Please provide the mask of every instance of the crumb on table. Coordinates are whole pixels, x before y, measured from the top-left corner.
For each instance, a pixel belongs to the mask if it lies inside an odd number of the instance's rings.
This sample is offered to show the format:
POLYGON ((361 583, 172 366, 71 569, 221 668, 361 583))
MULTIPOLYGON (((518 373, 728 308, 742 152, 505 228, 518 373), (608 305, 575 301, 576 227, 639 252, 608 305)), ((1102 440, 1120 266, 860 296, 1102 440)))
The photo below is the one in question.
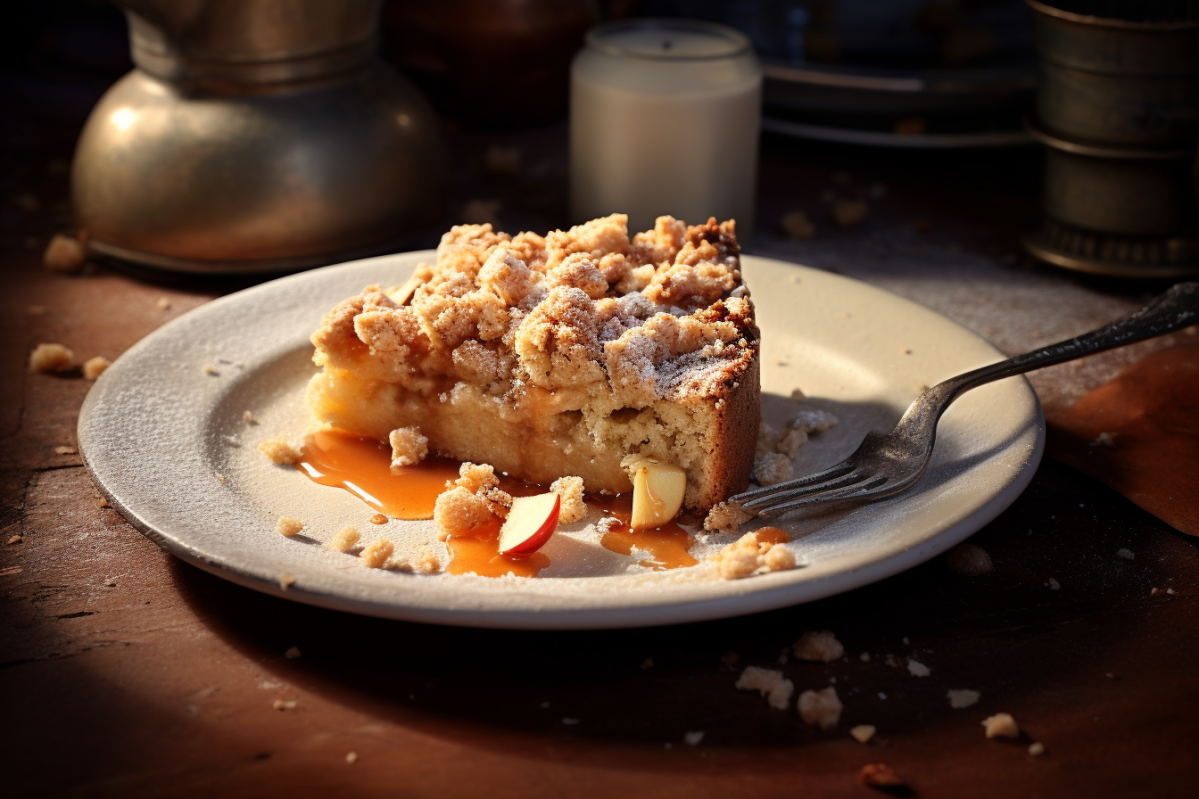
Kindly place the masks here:
POLYGON ((328 548, 338 552, 347 553, 357 544, 360 539, 360 533, 353 525, 346 525, 336 532, 325 544, 328 548))
POLYGON ((863 222, 869 214, 869 206, 866 202, 842 200, 834 203, 831 209, 831 215, 838 226, 845 228, 851 228, 863 222))
POLYGON ((967 576, 978 576, 991 572, 993 568, 993 563, 989 553, 974 544, 962 543, 949 550, 945 556, 946 565, 953 572, 967 576))
POLYGON ((76 238, 58 234, 51 238, 43 254, 43 264, 48 270, 66 273, 78 272, 86 260, 86 251, 84 245, 76 238))
POLYGON ((385 568, 388 560, 394 552, 394 545, 388 539, 378 539, 366 545, 359 556, 366 567, 378 569, 385 568))
POLYGON ((792 649, 794 656, 802 660, 828 663, 838 659, 844 655, 844 647, 831 631, 824 630, 818 631, 807 631, 793 644, 792 649))
POLYGON ((409 466, 414 466, 423 460, 428 454, 428 438, 422 434, 417 427, 403 427, 392 431, 389 435, 389 441, 392 448, 392 456, 391 467, 393 471, 409 466))
POLYGON ((876 734, 876 726, 863 724, 854 727, 849 731, 851 736, 860 743, 865 744, 876 734))
POLYGON ((101 356, 96 356, 86 361, 83 365, 83 374, 86 380, 96 380, 111 364, 110 360, 101 356))
POLYGON ((161 310, 170 310, 172 306, 170 299, 166 297, 160 297, 156 303, 156 307, 161 310))
POLYGON ((1029 755, 1036 757, 1045 754, 1046 749, 1042 742, 1034 742, 1029 746, 1028 751, 1029 755))
POLYGON ((1019 737, 1019 729, 1013 717, 1007 713, 998 713, 987 718, 981 722, 985 729, 985 734, 988 739, 999 737, 1014 738, 1019 737))
POLYGON ((925 677, 930 676, 931 672, 930 668, 924 664, 913 659, 909 658, 907 664, 908 671, 912 676, 919 677, 925 677))
POLYGON ((904 781, 887 765, 880 763, 874 763, 863 766, 858 775, 859 784, 866 787, 889 789, 895 789, 905 785, 904 781))
POLYGON ((747 691, 756 691, 766 698, 769 705, 774 709, 785 710, 793 693, 794 687, 792 682, 784 677, 780 671, 753 666, 747 666, 739 677, 735 685, 735 689, 747 691))
POLYGON ((71 370, 75 365, 74 352, 60 343, 39 343, 30 354, 28 364, 30 373, 59 373, 71 370))
POLYGON ((301 520, 291 517, 284 516, 279 518, 276 525, 276 532, 286 537, 290 537, 299 533, 303 529, 304 524, 301 520))
POLYGON ((55 446, 55 453, 59 455, 70 455, 77 454, 77 451, 75 447, 66 445, 55 446))
POLYGON ((783 215, 780 221, 780 226, 783 232, 789 237, 796 240, 809 240, 817 233, 816 227, 805 212, 798 210, 794 210, 783 215))
POLYGON ((800 717, 805 723, 818 725, 823 729, 831 729, 839 723, 843 707, 835 688, 831 686, 818 691, 808 690, 801 693, 797 703, 797 707, 800 717))
POLYGON ((551 492, 559 495, 561 504, 559 514, 559 523, 570 524, 581 520, 586 514, 586 506, 584 500, 584 482, 580 476, 566 476, 554 481, 549 488, 551 492))
POLYGON ((297 706, 297 700, 289 700, 275 699, 272 704, 272 709, 279 711, 283 711, 295 709, 297 706))
POLYGON ((289 573, 285 573, 280 576, 279 584, 281 588, 286 589, 288 588, 296 582, 296 577, 289 573))
POLYGON ((262 452, 275 463, 283 465, 296 464, 302 457, 302 450, 296 447, 285 433, 266 439, 259 443, 258 448, 262 452))

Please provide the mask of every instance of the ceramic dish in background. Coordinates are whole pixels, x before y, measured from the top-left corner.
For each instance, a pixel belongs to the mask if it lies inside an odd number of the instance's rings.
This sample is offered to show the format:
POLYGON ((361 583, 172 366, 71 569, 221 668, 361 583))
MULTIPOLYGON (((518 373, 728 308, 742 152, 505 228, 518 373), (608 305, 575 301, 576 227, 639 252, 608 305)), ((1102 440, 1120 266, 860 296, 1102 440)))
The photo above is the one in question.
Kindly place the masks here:
MULTIPOLYGON (((303 387, 314 371, 309 336, 332 305, 371 284, 398 285, 430 251, 360 261, 283 278, 212 302, 166 325, 127 351, 99 378, 82 407, 78 430, 80 451, 98 487, 121 514, 163 549, 226 580, 296 601, 382 617, 469 626, 559 629, 632 627, 729 617, 805 602, 865 585, 921 563, 969 536, 1008 506, 1027 485, 1041 456, 1044 436, 1040 406, 1026 379, 1014 378, 977 389, 956 402, 943 417, 932 465, 915 489, 896 498, 829 515, 783 519, 801 568, 734 581, 715 580, 710 566, 653 572, 604 549, 583 522, 559 532, 544 549, 552 564, 535 579, 415 574, 361 568, 356 558, 320 547, 320 541, 347 522, 357 525, 366 539, 385 534, 399 545, 436 541, 431 521, 367 524, 372 511, 346 491, 314 484, 295 469, 272 465, 254 444, 285 429, 301 431, 307 423, 303 387), (299 516, 311 537, 284 538, 273 530, 280 515, 299 516), (287 589, 279 584, 285 573, 296 579, 287 589)), ((812 439, 798 454, 799 474, 833 464, 852 452, 868 429, 890 427, 923 386, 1004 357, 981 337, 926 308, 860 282, 784 262, 745 256, 742 269, 755 301, 762 335, 763 409, 777 420, 792 407, 785 399, 796 386, 839 417, 842 424, 812 439)), ((735 538, 731 535, 706 541, 708 549, 735 538)))

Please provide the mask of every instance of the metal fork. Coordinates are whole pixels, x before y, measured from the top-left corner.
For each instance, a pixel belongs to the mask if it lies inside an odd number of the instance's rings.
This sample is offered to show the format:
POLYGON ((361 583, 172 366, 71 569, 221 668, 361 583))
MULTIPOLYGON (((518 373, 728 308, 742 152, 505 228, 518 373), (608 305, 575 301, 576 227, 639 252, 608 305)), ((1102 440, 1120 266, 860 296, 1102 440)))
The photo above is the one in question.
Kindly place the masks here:
POLYGON ((890 433, 869 432, 855 453, 837 465, 809 476, 737 494, 729 500, 764 517, 775 517, 798 508, 827 503, 853 503, 873 501, 901 492, 915 484, 930 463, 938 420, 950 404, 967 391, 990 382, 1180 330, 1199 322, 1199 282, 1178 283, 1129 317, 1089 333, 953 377, 924 391, 910 406, 890 433))

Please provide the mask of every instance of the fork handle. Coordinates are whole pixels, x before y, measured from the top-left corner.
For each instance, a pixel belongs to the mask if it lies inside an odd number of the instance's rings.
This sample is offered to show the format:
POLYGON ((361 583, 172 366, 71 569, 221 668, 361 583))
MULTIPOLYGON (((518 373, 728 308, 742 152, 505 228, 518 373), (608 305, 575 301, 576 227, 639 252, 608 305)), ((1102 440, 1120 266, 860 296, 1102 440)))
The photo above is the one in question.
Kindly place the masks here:
POLYGON ((928 395, 938 418, 945 408, 964 392, 987 383, 1177 331, 1199 322, 1199 282, 1177 283, 1164 293, 1150 301, 1144 308, 1121 320, 1074 338, 1046 346, 1010 359, 983 367, 947 380, 933 387, 912 406, 904 417, 926 415, 932 408, 922 401, 928 395))

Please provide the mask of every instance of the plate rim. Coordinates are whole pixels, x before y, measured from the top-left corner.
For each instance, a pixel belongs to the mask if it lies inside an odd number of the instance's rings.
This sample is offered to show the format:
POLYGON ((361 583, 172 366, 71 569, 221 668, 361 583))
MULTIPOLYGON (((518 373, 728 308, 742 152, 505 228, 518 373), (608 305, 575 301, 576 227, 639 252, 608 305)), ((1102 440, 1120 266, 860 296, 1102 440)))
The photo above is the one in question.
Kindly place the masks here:
MULTIPOLYGON (((143 535, 165 551, 224 580, 271 595, 319 607, 377 617, 416 622, 480 628, 566 630, 635 628, 729 618, 801 604, 859 588, 902 572, 928 560, 966 539, 1002 513, 1027 488, 1041 461, 1045 445, 1045 420, 1039 399, 1025 377, 1018 378, 1033 401, 1033 417, 1020 428, 1036 437, 1013 480, 965 517, 900 552, 856 568, 846 569, 803 582, 754 587, 740 593, 686 601, 667 596, 663 601, 588 608, 510 609, 405 606, 389 601, 307 590, 301 583, 284 589, 276 577, 266 578, 248 567, 211 555, 145 520, 136 510, 109 489, 89 454, 92 410, 108 388, 107 372, 90 389, 79 412, 77 438, 81 459, 94 484, 116 511, 143 535), (802 591, 802 599, 789 596, 802 591)), ((333 265, 272 280, 217 299, 179 317, 148 334, 124 352, 118 361, 154 344, 152 340, 190 316, 257 292, 277 291, 280 284, 309 280, 330 270, 434 255, 434 250, 422 250, 381 256, 333 265)), ((887 295, 888 299, 936 316, 1003 357, 989 341, 967 327, 919 303, 863 281, 776 258, 747 255, 742 257, 818 273, 824 278, 887 295)), ((764 581, 770 574, 754 579, 764 581)))

